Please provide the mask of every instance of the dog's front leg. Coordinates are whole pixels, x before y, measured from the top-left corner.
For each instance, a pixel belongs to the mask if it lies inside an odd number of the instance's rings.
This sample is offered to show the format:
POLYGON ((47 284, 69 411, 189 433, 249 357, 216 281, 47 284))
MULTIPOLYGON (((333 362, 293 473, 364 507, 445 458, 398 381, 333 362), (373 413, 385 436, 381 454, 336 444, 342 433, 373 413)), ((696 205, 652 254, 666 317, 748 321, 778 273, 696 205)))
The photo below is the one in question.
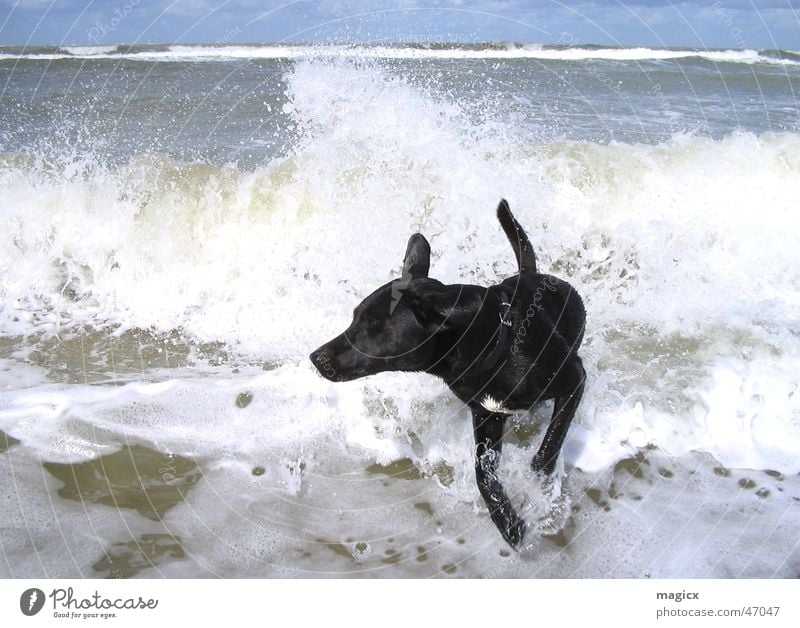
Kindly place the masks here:
POLYGON ((499 464, 506 417, 505 415, 489 412, 481 408, 473 408, 473 425, 476 448, 475 470, 478 488, 490 512, 491 518, 507 542, 514 547, 520 547, 525 533, 525 523, 514 510, 496 474, 499 464))

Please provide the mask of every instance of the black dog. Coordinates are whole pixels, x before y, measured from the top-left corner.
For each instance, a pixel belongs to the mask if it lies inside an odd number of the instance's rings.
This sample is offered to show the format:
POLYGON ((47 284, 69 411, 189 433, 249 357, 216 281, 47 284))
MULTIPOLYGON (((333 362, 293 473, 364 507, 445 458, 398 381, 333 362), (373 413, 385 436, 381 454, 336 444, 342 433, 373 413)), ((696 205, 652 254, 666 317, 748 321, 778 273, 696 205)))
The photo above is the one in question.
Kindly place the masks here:
POLYGON ((510 545, 520 547, 525 533, 525 523, 514 510, 496 474, 507 415, 548 399, 555 399, 553 416, 542 444, 532 461, 534 471, 551 474, 584 389, 585 372, 577 352, 583 337, 586 314, 580 297, 570 285, 552 276, 537 273, 534 250, 504 199, 497 209, 498 218, 514 250, 520 273, 495 286, 445 285, 429 277, 430 245, 420 233, 409 237, 402 278, 386 284, 364 299, 354 310, 353 321, 346 331, 312 353, 311 360, 323 376, 332 381, 347 381, 385 371, 422 371, 441 377, 472 412, 476 452, 475 470, 478 487, 500 532, 510 545))

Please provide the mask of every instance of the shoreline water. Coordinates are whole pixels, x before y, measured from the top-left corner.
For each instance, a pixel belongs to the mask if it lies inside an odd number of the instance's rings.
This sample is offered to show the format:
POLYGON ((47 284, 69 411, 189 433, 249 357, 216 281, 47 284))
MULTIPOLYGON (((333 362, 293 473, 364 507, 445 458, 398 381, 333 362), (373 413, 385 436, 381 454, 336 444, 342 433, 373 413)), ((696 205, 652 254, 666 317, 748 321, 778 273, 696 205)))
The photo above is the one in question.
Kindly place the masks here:
MULTIPOLYGON (((3 577, 290 577, 307 577, 652 578, 797 578, 800 562, 792 556, 791 539, 800 502, 800 479, 772 471, 730 470, 703 453, 676 459, 648 449, 597 475, 571 468, 564 480, 569 509, 562 528, 541 533, 531 530, 532 545, 518 554, 494 537, 486 514, 478 504, 452 500, 439 476, 422 474, 410 461, 346 471, 339 477, 307 476, 308 493, 355 482, 363 484, 361 500, 308 512, 298 497, 260 474, 264 467, 218 469, 198 467, 185 458, 134 444, 95 460, 74 465, 45 464, 46 473, 39 474, 53 507, 48 517, 30 517, 31 506, 18 502, 15 532, 4 541, 3 577), (60 541, 37 550, 33 561, 24 538, 41 534, 50 526, 62 527, 60 541), (718 534, 720 516, 738 531, 733 540, 718 534), (246 529, 246 539, 231 533, 231 518, 246 529), (211 516, 206 500, 215 500, 212 509, 229 511, 229 516, 211 516), (231 493, 230 486, 250 489, 251 495, 231 493), (75 536, 77 522, 92 534, 75 536), (203 547, 210 543, 220 546, 208 556, 203 547), (386 503, 385 492, 400 500, 395 504, 386 503), (402 517, 403 526, 390 516, 394 511, 402 517), (118 531, 113 519, 127 522, 118 531), (784 561, 772 562, 783 550, 784 561), (75 505, 61 508, 64 498, 75 505)), ((0 456, 0 465, 18 469, 32 463, 24 445, 16 445, 0 456)))

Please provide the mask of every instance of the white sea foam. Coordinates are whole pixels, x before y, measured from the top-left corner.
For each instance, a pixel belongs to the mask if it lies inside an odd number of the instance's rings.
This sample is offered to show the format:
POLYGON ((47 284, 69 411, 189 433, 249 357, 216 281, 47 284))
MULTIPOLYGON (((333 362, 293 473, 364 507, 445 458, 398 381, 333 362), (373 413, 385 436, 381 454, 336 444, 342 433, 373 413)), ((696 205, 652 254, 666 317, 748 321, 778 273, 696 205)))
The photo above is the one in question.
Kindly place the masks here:
POLYGON ((301 364, 310 350, 342 330, 358 300, 396 274, 408 235, 418 229, 429 237, 434 251, 432 274, 446 282, 492 283, 513 272, 513 260, 492 209, 504 195, 535 241, 541 267, 571 280, 587 301, 589 320, 585 357, 592 382, 578 423, 590 431, 591 446, 575 457, 575 465, 598 470, 649 442, 677 455, 693 449, 712 451, 728 464, 800 471, 789 452, 799 446, 796 397, 800 294, 795 252, 799 234, 794 205, 800 194, 800 140, 795 134, 733 135, 721 140, 680 135, 661 145, 596 144, 576 142, 514 144, 513 130, 472 124, 458 107, 373 68, 308 61, 291 72, 289 112, 303 132, 292 155, 253 172, 177 163, 159 155, 142 155, 116 171, 89 165, 58 170, 7 160, 0 172, 3 245, 0 249, 3 328, 7 334, 58 333, 84 325, 180 331, 202 342, 221 342, 240 355, 301 364), (736 443, 722 444, 717 431, 727 419, 753 425, 752 431, 736 431, 736 443), (736 407, 736 417, 720 410, 720 396, 736 407), (735 402, 730 386, 753 390, 735 402))
MULTIPOLYGON (((22 393, 0 418, 6 426, 13 411, 19 414, 13 432, 24 442, 0 457, 0 469, 10 481, 0 484, 0 495, 9 506, 0 515, 6 531, 0 573, 6 576, 97 576, 98 559, 120 542, 150 557, 137 562, 144 575, 244 577, 333 575, 402 576, 434 575, 440 571, 471 577, 789 577, 800 565, 796 552, 797 480, 751 471, 727 472, 696 454, 671 459, 654 451, 640 465, 588 474, 571 467, 573 459, 567 450, 568 476, 546 484, 528 473, 529 448, 507 443, 502 461, 503 481, 531 526, 523 553, 510 557, 480 502, 472 474, 470 424, 443 390, 419 385, 419 376, 390 376, 364 384, 326 384, 306 366, 259 375, 247 371, 238 378, 171 382, 167 385, 130 385, 120 389, 74 388, 65 394, 54 390, 22 393), (201 464, 202 480, 158 523, 139 516, 128 507, 98 504, 90 491, 81 502, 56 498, 60 483, 35 464, 39 456, 56 463, 81 460, 143 442, 164 452, 192 457, 201 464), (146 536, 166 533, 179 541, 187 554, 172 557, 155 554, 146 536), (421 474, 411 482, 388 464, 409 457, 421 474), (240 409, 232 401, 243 388, 254 394, 252 404, 240 409), (383 471, 364 473, 365 460, 383 463, 383 471), (49 539, 32 553, 28 538, 49 539)), ((163 465, 169 471, 170 459, 165 453, 163 465)))
POLYGON ((100 55, 107 55, 113 52, 117 49, 117 45, 110 45, 106 46, 100 45, 95 46, 70 46, 64 47, 61 49, 73 56, 84 57, 94 57, 100 55))
POLYGON ((599 60, 622 61, 651 61, 695 58, 718 63, 734 63, 797 66, 800 62, 795 59, 773 56, 753 49, 720 50, 696 49, 665 49, 640 47, 628 48, 584 48, 580 47, 550 48, 532 44, 501 47, 408 47, 341 45, 268 45, 254 46, 229 44, 216 46, 200 45, 173 45, 163 50, 135 49, 125 52, 116 52, 116 46, 90 46, 64 47, 62 52, 28 52, 0 53, 0 59, 39 60, 54 60, 74 58, 133 60, 152 62, 166 62, 275 59, 304 60, 320 58, 381 59, 434 59, 453 60, 476 59, 481 60, 526 59, 549 61, 584 61, 599 60))

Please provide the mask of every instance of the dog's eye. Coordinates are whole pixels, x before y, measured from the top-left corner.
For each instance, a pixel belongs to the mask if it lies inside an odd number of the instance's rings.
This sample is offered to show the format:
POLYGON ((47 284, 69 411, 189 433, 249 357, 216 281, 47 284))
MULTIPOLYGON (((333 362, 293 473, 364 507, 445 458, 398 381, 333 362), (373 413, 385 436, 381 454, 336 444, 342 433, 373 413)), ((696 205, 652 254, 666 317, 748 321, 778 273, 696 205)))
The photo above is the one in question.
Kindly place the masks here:
POLYGON ((370 330, 374 330, 378 328, 380 323, 378 319, 370 317, 371 318, 367 318, 365 322, 365 326, 370 330))
POLYGON ((352 325, 357 329, 372 333, 376 332, 381 327, 382 323, 381 319, 362 309, 356 308, 353 313, 353 321, 352 325))

